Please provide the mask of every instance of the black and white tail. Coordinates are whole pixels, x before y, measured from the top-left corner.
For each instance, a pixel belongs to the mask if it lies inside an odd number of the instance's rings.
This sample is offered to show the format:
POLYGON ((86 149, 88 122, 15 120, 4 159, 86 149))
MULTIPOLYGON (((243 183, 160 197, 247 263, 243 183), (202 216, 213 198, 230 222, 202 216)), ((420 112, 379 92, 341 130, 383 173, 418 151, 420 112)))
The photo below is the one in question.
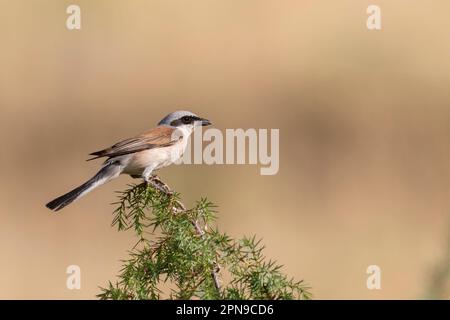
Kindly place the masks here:
POLYGON ((83 196, 97 187, 105 183, 114 178, 118 177, 121 172, 121 166, 114 164, 110 164, 105 166, 93 177, 78 187, 67 193, 57 198, 46 204, 46 207, 57 212, 74 201, 83 196))

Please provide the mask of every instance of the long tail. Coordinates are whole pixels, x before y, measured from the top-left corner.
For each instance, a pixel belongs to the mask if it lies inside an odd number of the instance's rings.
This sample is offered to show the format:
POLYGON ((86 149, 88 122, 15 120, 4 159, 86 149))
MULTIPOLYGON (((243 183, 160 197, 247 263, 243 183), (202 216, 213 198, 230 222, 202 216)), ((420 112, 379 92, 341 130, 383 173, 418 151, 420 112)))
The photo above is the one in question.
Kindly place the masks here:
POLYGON ((78 187, 67 193, 57 198, 46 204, 46 207, 52 210, 56 211, 60 210, 74 201, 83 196, 97 187, 107 182, 112 179, 117 177, 121 172, 121 166, 114 164, 110 164, 105 166, 93 177, 78 187))

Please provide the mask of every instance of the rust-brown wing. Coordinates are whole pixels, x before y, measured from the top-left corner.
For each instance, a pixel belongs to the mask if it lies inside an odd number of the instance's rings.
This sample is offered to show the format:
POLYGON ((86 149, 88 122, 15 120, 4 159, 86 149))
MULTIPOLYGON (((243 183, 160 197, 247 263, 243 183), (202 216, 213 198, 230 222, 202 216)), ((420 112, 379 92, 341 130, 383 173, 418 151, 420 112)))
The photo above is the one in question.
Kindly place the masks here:
POLYGON ((177 137, 174 133, 174 128, 162 126, 150 130, 136 137, 135 137, 121 141, 106 149, 90 153, 90 155, 95 156, 87 161, 103 157, 108 157, 110 158, 133 153, 154 148, 171 146, 182 138, 182 136, 177 137))

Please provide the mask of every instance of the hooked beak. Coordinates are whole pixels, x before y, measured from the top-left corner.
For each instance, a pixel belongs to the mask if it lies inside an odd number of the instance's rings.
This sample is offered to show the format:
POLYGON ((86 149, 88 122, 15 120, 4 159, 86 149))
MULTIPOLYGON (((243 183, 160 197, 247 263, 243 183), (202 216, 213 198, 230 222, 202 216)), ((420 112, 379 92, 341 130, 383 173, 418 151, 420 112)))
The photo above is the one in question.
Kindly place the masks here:
POLYGON ((201 121, 201 125, 203 126, 207 126, 212 124, 211 123, 210 121, 206 119, 202 119, 201 121))

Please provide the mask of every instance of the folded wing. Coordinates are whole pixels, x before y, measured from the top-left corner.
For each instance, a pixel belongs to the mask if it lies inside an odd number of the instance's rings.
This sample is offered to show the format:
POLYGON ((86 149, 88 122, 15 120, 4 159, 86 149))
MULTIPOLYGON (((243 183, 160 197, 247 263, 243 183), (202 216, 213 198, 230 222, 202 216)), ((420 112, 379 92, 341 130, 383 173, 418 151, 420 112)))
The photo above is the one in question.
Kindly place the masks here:
POLYGON ((108 148, 94 152, 89 154, 95 157, 88 159, 88 161, 104 157, 111 158, 150 149, 170 146, 182 139, 182 135, 175 134, 175 129, 170 127, 161 126, 150 130, 136 137, 135 137, 121 141, 108 148))

